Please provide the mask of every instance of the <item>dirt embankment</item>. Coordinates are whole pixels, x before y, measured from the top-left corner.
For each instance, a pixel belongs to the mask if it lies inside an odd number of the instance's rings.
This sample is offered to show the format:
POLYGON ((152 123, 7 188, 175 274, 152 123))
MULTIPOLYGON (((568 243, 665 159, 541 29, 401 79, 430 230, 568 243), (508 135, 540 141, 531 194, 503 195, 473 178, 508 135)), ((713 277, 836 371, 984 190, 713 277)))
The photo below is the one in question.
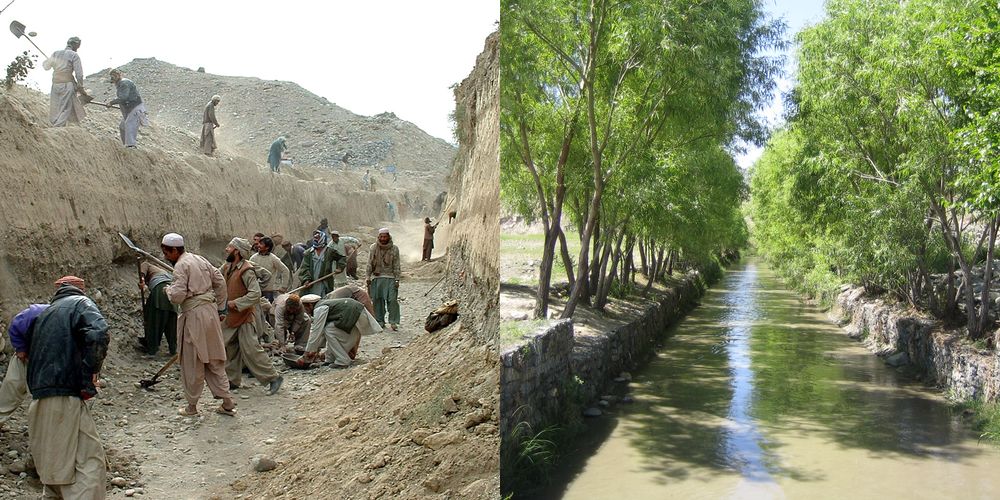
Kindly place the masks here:
POLYGON ((216 257, 233 235, 247 237, 258 231, 279 232, 294 238, 305 238, 324 216, 337 228, 377 227, 384 216, 385 196, 324 181, 306 181, 289 174, 275 175, 236 155, 216 160, 196 153, 178 152, 175 143, 183 142, 170 128, 154 127, 144 130, 138 149, 124 149, 115 136, 119 114, 91 109, 84 127, 48 128, 46 96, 20 87, 14 92, 0 95, 0 183, 6 192, 0 199, 4 223, 0 228, 0 316, 8 317, 23 305, 22 292, 50 282, 62 274, 74 271, 98 287, 105 286, 111 263, 131 260, 116 232, 121 231, 148 249, 156 250, 162 233, 173 231, 183 235, 189 249, 216 257))
MULTIPOLYGON (((112 343, 103 374, 109 385, 94 401, 93 413, 109 456, 109 477, 122 476, 129 486, 143 487, 148 498, 204 498, 212 487, 222 487, 246 472, 249 454, 269 451, 293 417, 319 419, 336 411, 319 397, 302 411, 293 411, 296 401, 312 393, 339 391, 338 382, 366 365, 381 366, 384 352, 395 353, 422 332, 423 317, 444 298, 444 287, 431 288, 445 269, 445 262, 417 263, 404 258, 401 289, 403 319, 400 331, 363 339, 357 367, 346 370, 285 371, 286 382, 278 396, 265 397, 261 388, 248 380, 240 393, 240 417, 234 420, 211 413, 212 399, 202 399, 202 417, 187 420, 174 414, 181 398, 176 367, 168 371, 157 391, 147 392, 134 387, 139 378, 149 378, 167 358, 142 356, 132 349, 133 338, 142 332, 133 256, 116 235, 120 230, 154 253, 164 231, 183 233, 188 247, 218 263, 225 245, 233 235, 248 237, 256 231, 280 232, 298 241, 308 235, 322 217, 330 218, 331 227, 363 239, 360 264, 367 262, 367 244, 373 241, 375 228, 388 224, 406 256, 419 250, 420 221, 384 222, 386 192, 360 192, 360 186, 318 169, 296 167, 275 176, 257 163, 226 150, 211 159, 196 152, 197 138, 163 123, 141 129, 138 150, 124 149, 117 138, 118 113, 93 107, 81 127, 53 128, 47 125, 48 96, 22 88, 0 94, 0 182, 5 192, 0 198, 0 327, 4 332, 11 317, 29 303, 48 301, 54 279, 69 272, 84 277, 110 324, 112 343)), ((0 432, 0 494, 18 498, 38 495, 39 483, 29 475, 13 474, 26 459, 25 403, 0 432)), ((392 357, 418 373, 401 372, 386 387, 401 388, 400 379, 419 381, 439 371, 426 372, 428 357, 417 355, 392 357)), ((416 396, 398 400, 412 407, 423 400, 416 396)), ((111 496, 121 496, 124 489, 110 488, 111 496)), ((442 233, 438 248, 448 246, 442 233)), ((440 367, 455 361, 440 358, 440 367)), ((367 391, 356 400, 368 401, 367 391)), ((372 391, 362 383, 358 390, 372 391)))
MULTIPOLYGON (((460 150, 453 175, 453 191, 462 193, 453 203, 459 215, 452 228, 447 261, 447 295, 461 301, 461 321, 435 334, 418 337, 409 346, 380 358, 344 379, 334 390, 303 399, 297 410, 301 415, 274 455, 282 466, 272 472, 249 476, 234 483, 232 489, 244 498, 313 498, 342 496, 352 498, 499 498, 498 382, 498 222, 497 215, 499 184, 498 145, 499 36, 492 34, 473 71, 456 92, 457 105, 467 113, 459 126, 463 132, 460 150), (306 408, 325 408, 321 413, 306 408)), ((226 499, 232 492, 218 495, 226 499)))

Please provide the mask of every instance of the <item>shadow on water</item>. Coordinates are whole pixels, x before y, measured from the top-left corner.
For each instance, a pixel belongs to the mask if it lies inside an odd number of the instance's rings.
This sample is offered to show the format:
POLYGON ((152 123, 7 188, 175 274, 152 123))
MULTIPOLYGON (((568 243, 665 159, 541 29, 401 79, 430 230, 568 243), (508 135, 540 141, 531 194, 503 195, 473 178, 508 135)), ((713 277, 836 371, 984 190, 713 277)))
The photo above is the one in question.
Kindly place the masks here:
POLYGON ((798 482, 823 481, 825 472, 782 462, 781 451, 786 444, 768 436, 799 437, 844 450, 859 450, 869 458, 935 457, 959 463, 978 456, 984 450, 960 445, 969 439, 969 430, 942 400, 928 393, 918 382, 905 378, 842 334, 810 305, 796 299, 768 272, 752 263, 728 272, 722 283, 704 298, 702 305, 672 329, 662 349, 631 385, 637 403, 623 407, 619 416, 596 425, 558 473, 558 484, 528 498, 561 498, 569 484, 612 432, 642 458, 630 468, 653 476, 653 481, 664 484, 682 479, 708 482, 723 475, 761 483, 774 482, 778 477, 798 482))

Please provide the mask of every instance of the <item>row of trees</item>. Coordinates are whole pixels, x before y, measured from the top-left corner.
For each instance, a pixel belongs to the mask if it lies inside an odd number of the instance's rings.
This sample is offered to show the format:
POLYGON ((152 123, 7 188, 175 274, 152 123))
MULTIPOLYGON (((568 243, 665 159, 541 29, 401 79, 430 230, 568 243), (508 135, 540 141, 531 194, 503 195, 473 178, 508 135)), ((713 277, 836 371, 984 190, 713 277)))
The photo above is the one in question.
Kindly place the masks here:
POLYGON ((677 258, 696 263, 744 245, 748 234, 740 206, 747 194, 744 179, 730 154, 739 141, 762 141, 765 133, 754 114, 771 94, 779 60, 761 55, 762 51, 779 45, 782 26, 763 17, 759 1, 747 0, 617 0, 501 0, 501 59, 501 197, 508 207, 543 224, 545 236, 535 308, 536 317, 547 316, 554 259, 560 254, 572 290, 561 317, 571 317, 581 301, 602 309, 616 283, 630 285, 636 261, 644 274, 654 277, 670 269, 677 258), (579 255, 570 255, 564 231, 568 223, 577 230, 581 245, 579 255))
POLYGON ((981 271, 983 282, 990 284, 1000 215, 1000 150, 1000 100, 1000 14, 997 3, 983 0, 829 0, 824 21, 798 34, 798 83, 787 100, 791 109, 785 129, 774 135, 752 171, 749 214, 753 221, 755 245, 784 273, 810 291, 821 293, 842 282, 862 283, 870 292, 890 292, 943 318, 960 318, 958 304, 964 305, 966 327, 974 340, 983 337, 991 327, 989 285, 977 291, 973 285, 981 271))

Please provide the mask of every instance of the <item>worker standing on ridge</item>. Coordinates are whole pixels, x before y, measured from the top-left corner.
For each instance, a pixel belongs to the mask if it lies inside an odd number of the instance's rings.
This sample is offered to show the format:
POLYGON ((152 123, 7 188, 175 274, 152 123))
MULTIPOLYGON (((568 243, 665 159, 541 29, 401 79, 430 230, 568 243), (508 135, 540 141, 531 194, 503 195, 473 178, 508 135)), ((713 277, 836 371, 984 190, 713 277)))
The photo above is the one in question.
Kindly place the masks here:
POLYGON ((282 158, 282 154, 289 149, 288 148, 284 137, 279 137, 270 145, 269 152, 268 161, 270 168, 273 173, 280 173, 280 165, 282 158))
POLYGON ((122 113, 122 120, 119 126, 122 143, 129 148, 136 148, 138 130, 140 125, 147 126, 149 125, 146 109, 135 84, 131 80, 122 77, 121 71, 113 68, 110 73, 111 83, 116 86, 117 97, 108 103, 111 105, 119 105, 122 113))
POLYGON ((66 49, 55 51, 52 56, 43 62, 43 69, 48 70, 53 70, 52 85, 50 92, 50 120, 52 125, 58 127, 64 126, 68 123, 78 124, 86 115, 84 108, 77 94, 87 96, 84 87, 84 76, 80 57, 77 53, 81 45, 81 39, 75 36, 68 39, 66 49))
POLYGON ((203 153, 211 157, 217 148, 217 146, 214 134, 214 129, 219 127, 220 125, 216 117, 215 109, 219 104, 222 98, 218 95, 214 95, 206 106, 203 115, 203 126, 201 134, 201 139, 200 148, 203 153))

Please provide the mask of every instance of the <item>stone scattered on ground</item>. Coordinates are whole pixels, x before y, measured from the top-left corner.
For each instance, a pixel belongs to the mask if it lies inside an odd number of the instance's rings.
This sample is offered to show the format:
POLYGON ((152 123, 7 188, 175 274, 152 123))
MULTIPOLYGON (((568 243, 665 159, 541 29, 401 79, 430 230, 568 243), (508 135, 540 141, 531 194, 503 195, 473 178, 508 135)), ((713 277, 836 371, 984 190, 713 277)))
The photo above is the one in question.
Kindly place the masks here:
POLYGON ((277 462, 269 456, 263 455, 257 455, 251 458, 251 467, 256 472, 266 472, 277 468, 277 462))

